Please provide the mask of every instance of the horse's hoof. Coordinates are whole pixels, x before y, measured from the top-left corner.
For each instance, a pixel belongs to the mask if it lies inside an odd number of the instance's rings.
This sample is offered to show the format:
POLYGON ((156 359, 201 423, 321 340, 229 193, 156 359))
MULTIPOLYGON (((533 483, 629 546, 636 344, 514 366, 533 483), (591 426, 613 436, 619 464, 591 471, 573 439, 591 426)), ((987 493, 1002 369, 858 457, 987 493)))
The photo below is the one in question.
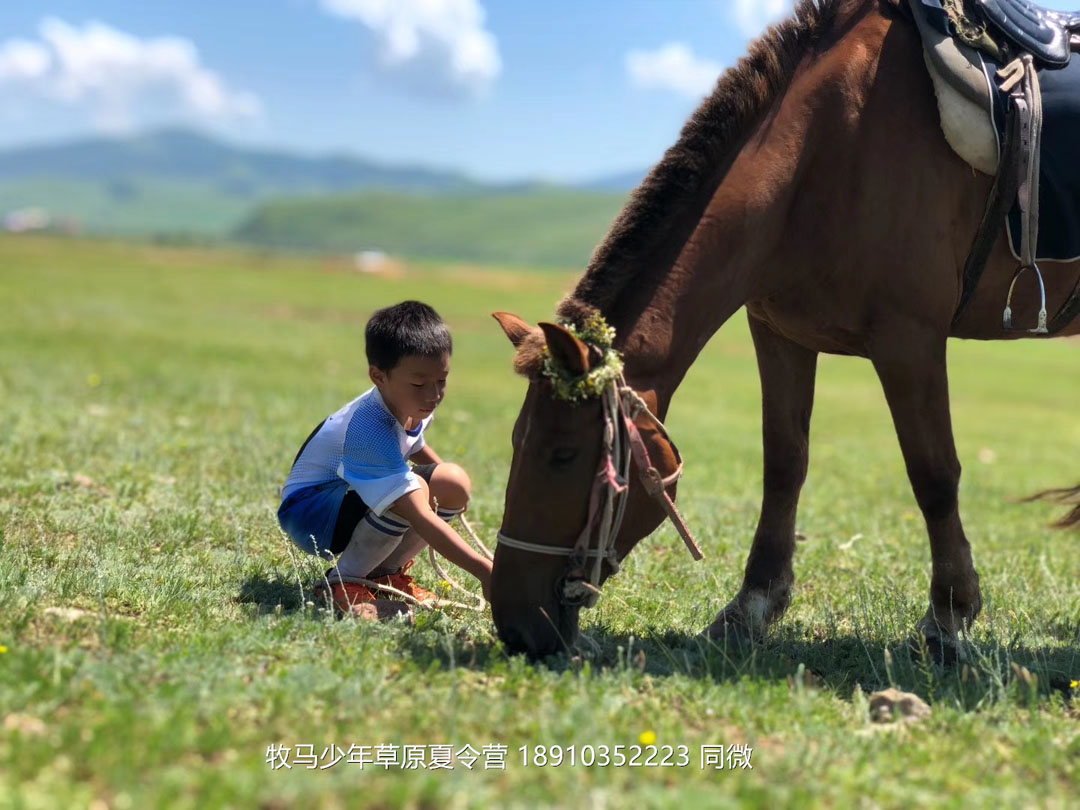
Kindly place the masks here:
POLYGON ((729 607, 720 612, 710 626, 700 634, 701 638, 715 643, 726 644, 734 644, 738 646, 748 646, 760 641, 761 633, 755 631, 750 622, 737 610, 729 607))
POLYGON ((925 660, 932 664, 948 668, 964 663, 968 659, 963 644, 957 639, 944 638, 935 634, 927 634, 920 633, 907 639, 906 645, 914 660, 925 660))

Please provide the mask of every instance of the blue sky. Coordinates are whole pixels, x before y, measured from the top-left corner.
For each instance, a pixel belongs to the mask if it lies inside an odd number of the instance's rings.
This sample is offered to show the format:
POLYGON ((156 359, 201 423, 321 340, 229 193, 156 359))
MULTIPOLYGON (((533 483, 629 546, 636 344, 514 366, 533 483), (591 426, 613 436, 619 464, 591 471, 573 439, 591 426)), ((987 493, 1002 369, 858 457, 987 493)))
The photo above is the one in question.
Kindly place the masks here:
POLYGON ((482 179, 507 180, 529 177, 571 181, 649 166, 658 159, 721 69, 736 62, 754 33, 790 8, 790 0, 319 0, 10 0, 0 5, 0 146, 66 138, 96 132, 124 133, 168 123, 189 124, 246 143, 281 146, 310 153, 342 150, 383 161, 455 168, 482 179))
MULTIPOLYGON (((0 4, 0 146, 102 131, 123 132, 167 122, 187 122, 243 142, 278 145, 310 152, 345 150, 383 161, 417 163, 456 168, 485 179, 541 178, 574 180, 652 165, 672 141, 698 100, 693 87, 643 86, 628 71, 628 55, 681 44, 692 61, 668 68, 676 74, 727 67, 743 53, 748 37, 738 27, 736 0, 185 0, 11 0, 0 4), (184 40, 196 51, 195 59, 170 68, 169 55, 154 55, 153 41, 166 37, 184 40), (192 104, 189 86, 208 74, 215 80, 221 103, 192 104), (394 59, 394 37, 415 33, 416 54, 394 59), (60 47, 73 64, 58 68, 60 47), (33 57, 43 51, 50 60, 48 69, 33 57), (454 72, 456 58, 472 69, 454 72), (95 21, 105 27, 94 32, 87 25, 95 21), (80 70, 94 75, 85 82, 77 74, 80 70)), ((769 9, 769 2, 741 0, 744 8, 769 9)), ((770 0, 775 9, 787 0, 770 0)))

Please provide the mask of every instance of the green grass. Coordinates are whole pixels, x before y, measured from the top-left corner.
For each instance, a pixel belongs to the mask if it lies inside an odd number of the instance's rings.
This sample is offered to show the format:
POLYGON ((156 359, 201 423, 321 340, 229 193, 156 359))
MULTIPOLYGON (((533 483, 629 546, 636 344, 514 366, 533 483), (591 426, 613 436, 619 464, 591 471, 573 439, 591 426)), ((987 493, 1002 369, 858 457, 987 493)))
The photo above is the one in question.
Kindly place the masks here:
POLYGON ((157 235, 176 235, 191 238, 223 238, 254 210, 257 200, 242 194, 231 193, 208 181, 143 178, 112 182, 61 178, 0 181, 0 213, 30 207, 43 208, 59 219, 71 220, 82 230, 138 237, 157 235))
MULTIPOLYGON (((510 453, 510 432, 525 386, 510 370, 511 351, 488 312, 506 308, 534 321, 550 316, 572 275, 420 265, 395 278, 356 274, 332 263, 231 252, 182 251, 106 242, 3 238, 0 249, 0 646, 0 808, 708 806, 1075 806, 1080 796, 1080 732, 1068 682, 1080 676, 1080 591, 1075 536, 1045 528, 1061 508, 1009 499, 1080 477, 1077 348, 1073 342, 951 345, 950 357, 955 429, 964 472, 961 503, 986 599, 969 667, 945 670, 913 663, 901 646, 926 607, 929 550, 880 390, 866 361, 827 357, 820 364, 809 477, 800 509, 796 600, 765 643, 751 652, 703 646, 693 638, 736 590, 760 504, 760 401, 752 347, 740 314, 706 348, 676 398, 668 423, 687 461, 679 502, 708 556, 693 564, 670 527, 642 543, 583 624, 595 652, 534 666, 505 654, 487 616, 423 615, 414 626, 341 623, 304 600, 322 566, 292 550, 276 528, 276 491, 299 444, 319 419, 365 388, 362 327, 372 309, 408 296, 430 300, 450 322, 457 342, 450 391, 429 436, 434 447, 469 468, 475 484, 473 519, 489 539, 498 525, 510 453), (506 770, 376 771, 355 765, 271 770, 265 760, 268 745, 385 744, 507 745, 506 770), (519 745, 633 744, 649 729, 662 744, 689 746, 689 768, 523 767, 519 745), (871 725, 864 694, 891 684, 921 694, 934 706, 930 719, 909 727, 871 725), (701 744, 751 744, 753 770, 712 772, 697 767, 701 744), (78 608, 78 618, 49 608, 78 608)), ((422 562, 421 582, 436 580, 422 562)))
POLYGON ((487 189, 430 192, 382 190, 345 194, 316 189, 288 192, 254 184, 251 189, 231 189, 225 181, 134 177, 129 180, 103 181, 57 178, 0 181, 0 213, 38 206, 53 215, 55 229, 71 227, 88 234, 137 239, 222 243, 229 241, 262 249, 331 252, 350 255, 363 250, 379 250, 414 260, 494 263, 547 268, 583 267, 626 200, 627 195, 534 186, 508 191, 487 189))
POLYGON ((520 191, 448 194, 377 192, 274 200, 261 205, 232 235, 240 241, 275 248, 321 249, 350 253, 364 249, 378 249, 406 257, 506 263, 555 267, 583 267, 626 200, 626 195, 551 188, 528 188, 520 191))

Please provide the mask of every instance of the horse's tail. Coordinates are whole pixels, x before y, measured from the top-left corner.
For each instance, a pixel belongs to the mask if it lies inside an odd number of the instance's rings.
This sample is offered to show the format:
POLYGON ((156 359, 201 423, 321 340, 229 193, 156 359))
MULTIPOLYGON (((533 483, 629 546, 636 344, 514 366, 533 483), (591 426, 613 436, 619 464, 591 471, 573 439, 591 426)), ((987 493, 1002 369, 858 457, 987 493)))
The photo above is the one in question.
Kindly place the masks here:
POLYGON ((1071 511, 1051 524, 1055 528, 1068 528, 1080 523, 1080 484, 1070 488, 1059 488, 1045 490, 1020 499, 1021 504, 1040 500, 1045 500, 1057 503, 1073 505, 1071 511))

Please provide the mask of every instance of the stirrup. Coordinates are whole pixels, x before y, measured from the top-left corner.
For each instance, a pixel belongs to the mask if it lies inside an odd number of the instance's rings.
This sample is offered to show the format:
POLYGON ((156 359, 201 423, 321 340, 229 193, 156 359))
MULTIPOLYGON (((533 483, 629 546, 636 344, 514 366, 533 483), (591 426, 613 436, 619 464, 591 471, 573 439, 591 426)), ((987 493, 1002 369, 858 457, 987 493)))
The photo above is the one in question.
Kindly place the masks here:
POLYGON ((1018 268, 1014 275, 1008 291, 1007 299, 1003 314, 1003 330, 1008 331, 1022 331, 1033 334, 1048 334, 1045 288, 1041 272, 1034 260, 1030 265, 1023 265, 1018 268), (1035 271, 1039 286, 1040 294, 1040 309, 1038 315, 1037 326, 1033 329, 1014 329, 1012 323, 1011 299, 1018 279, 1029 267, 1035 271))

